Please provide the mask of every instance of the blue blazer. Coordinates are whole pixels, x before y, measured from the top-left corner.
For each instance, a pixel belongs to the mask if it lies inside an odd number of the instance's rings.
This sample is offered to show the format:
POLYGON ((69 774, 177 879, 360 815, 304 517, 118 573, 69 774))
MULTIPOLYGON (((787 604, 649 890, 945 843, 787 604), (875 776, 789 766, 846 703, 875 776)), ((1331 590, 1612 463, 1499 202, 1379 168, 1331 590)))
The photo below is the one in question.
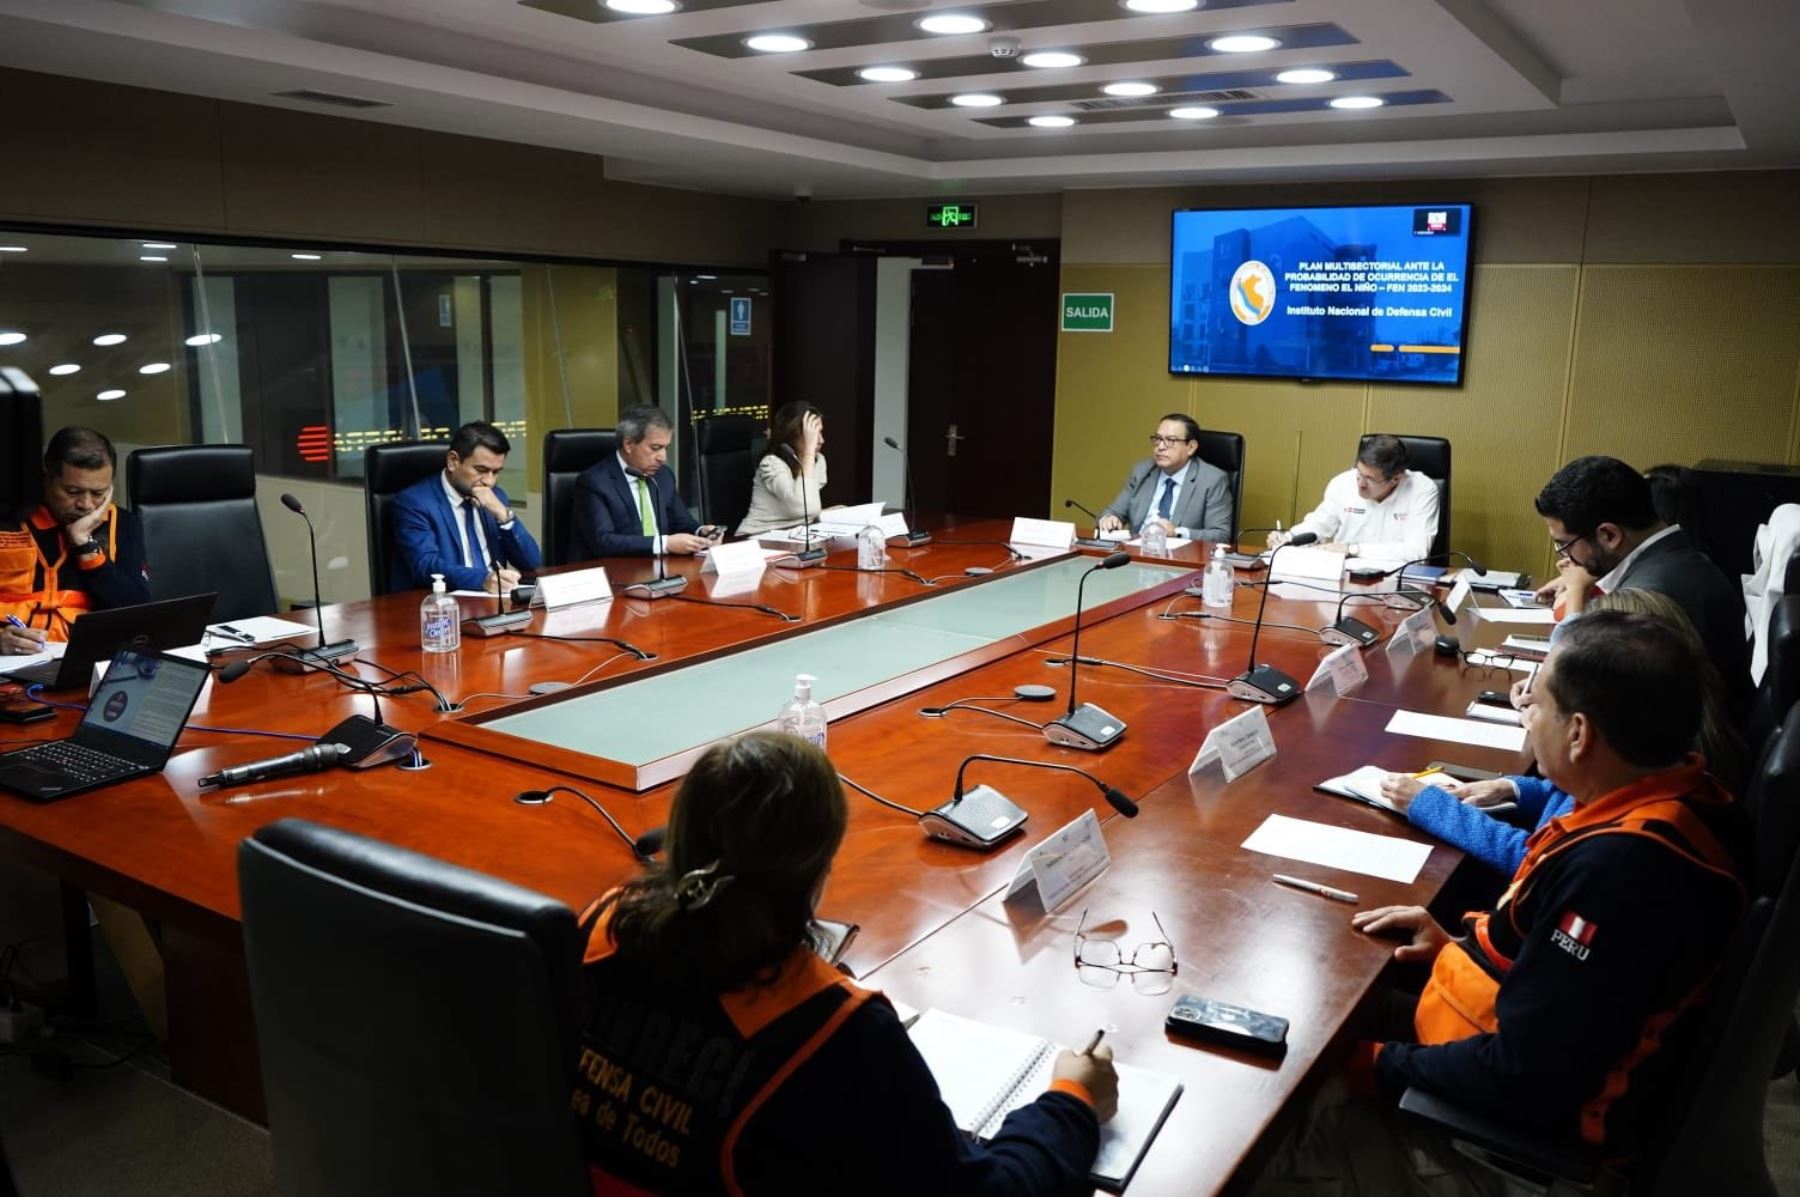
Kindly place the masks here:
MULTIPOLYGON (((580 474, 574 496, 574 560, 613 556, 650 556, 654 547, 651 539, 641 533, 642 524, 634 482, 625 476, 615 452, 580 474)), ((673 469, 666 466, 649 477, 660 534, 693 533, 700 526, 678 495, 673 469)))
MULTIPOLYGON (((461 513, 452 507, 443 489, 442 471, 437 471, 401 491, 395 498, 392 516, 393 551, 390 569, 390 590, 429 588, 433 574, 443 574, 448 589, 483 590, 488 572, 480 566, 462 567, 461 539, 456 525, 461 513)), ((493 516, 478 507, 477 514, 489 551, 510 567, 529 573, 541 566, 541 551, 522 521, 516 518, 511 530, 503 533, 493 516)), ((495 487, 497 498, 507 504, 505 490, 495 487)))

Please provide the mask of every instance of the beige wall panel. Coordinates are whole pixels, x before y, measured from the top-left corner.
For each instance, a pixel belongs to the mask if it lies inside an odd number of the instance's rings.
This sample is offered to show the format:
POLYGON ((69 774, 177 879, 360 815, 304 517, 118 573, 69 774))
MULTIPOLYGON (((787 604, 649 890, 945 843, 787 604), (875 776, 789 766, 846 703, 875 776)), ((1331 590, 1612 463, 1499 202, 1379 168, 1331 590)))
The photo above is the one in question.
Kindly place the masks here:
POLYGON ((241 105, 220 106, 226 217, 230 230, 406 244, 419 236, 423 213, 417 133, 400 127, 241 105))
POLYGON ((1578 280, 1576 266, 1485 266, 1474 272, 1470 300, 1472 319, 1463 388, 1372 386, 1368 427, 1364 430, 1448 437, 1453 451, 1452 546, 1474 554, 1492 568, 1540 571, 1546 562, 1545 532, 1531 502, 1544 481, 1557 468, 1572 321, 1578 280))
POLYGON ((119 225, 150 231, 219 228, 224 220, 218 152, 218 103, 206 99, 140 89, 107 86, 45 74, 0 69, 0 112, 9 114, 1 142, 15 183, 0 190, 0 218, 119 225))
POLYGON ((1800 171, 1766 171, 1758 172, 1704 172, 1595 178, 1585 257, 1588 263, 1800 263, 1800 171))
POLYGON ((944 200, 965 199, 978 205, 979 225, 974 230, 933 230, 925 224, 925 209, 934 197, 789 203, 785 207, 785 239, 779 248, 836 252, 842 239, 930 241, 987 240, 1010 238, 1054 239, 1062 233, 1064 195, 1042 194, 961 197, 947 194, 936 198, 944 200))
MULTIPOLYGON (((1361 385, 1334 383, 1316 384, 1245 378, 1211 378, 1195 381, 1195 417, 1204 427, 1241 433, 1246 439, 1246 470, 1241 528, 1270 527, 1277 518, 1287 525, 1316 506, 1330 477, 1352 466, 1362 424, 1365 388, 1361 385)), ((1260 544, 1262 535, 1252 535, 1248 541, 1260 544)))
POLYGON ((1689 464, 1706 457, 1773 462, 1783 461, 1795 418, 1795 377, 1800 365, 1800 267, 1604 266, 1584 269, 1570 386, 1566 459, 1597 452, 1617 456, 1641 468, 1666 461, 1689 464))

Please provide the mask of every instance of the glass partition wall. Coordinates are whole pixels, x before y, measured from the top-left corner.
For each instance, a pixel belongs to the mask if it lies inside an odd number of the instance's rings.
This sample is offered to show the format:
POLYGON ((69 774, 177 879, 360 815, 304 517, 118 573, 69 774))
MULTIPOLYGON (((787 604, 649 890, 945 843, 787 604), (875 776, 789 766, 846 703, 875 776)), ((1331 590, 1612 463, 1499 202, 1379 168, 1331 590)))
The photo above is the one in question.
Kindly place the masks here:
MULTIPOLYGON (((279 591, 286 598, 310 597, 304 526, 278 504, 283 490, 298 494, 317 524, 327 602, 369 594, 361 480, 364 449, 380 441, 444 438, 464 420, 490 419, 513 446, 501 483, 531 528, 538 528, 541 437, 550 428, 611 426, 621 407, 658 402, 685 434, 693 421, 727 411, 767 417, 768 284, 765 277, 638 266, 64 234, 0 230, 0 364, 24 369, 43 391, 46 435, 68 423, 95 427, 112 438, 121 453, 120 499, 126 501, 123 457, 136 447, 189 443, 243 443, 254 449, 259 496, 279 591)), ((691 435, 683 435, 683 490, 692 495, 691 435)))

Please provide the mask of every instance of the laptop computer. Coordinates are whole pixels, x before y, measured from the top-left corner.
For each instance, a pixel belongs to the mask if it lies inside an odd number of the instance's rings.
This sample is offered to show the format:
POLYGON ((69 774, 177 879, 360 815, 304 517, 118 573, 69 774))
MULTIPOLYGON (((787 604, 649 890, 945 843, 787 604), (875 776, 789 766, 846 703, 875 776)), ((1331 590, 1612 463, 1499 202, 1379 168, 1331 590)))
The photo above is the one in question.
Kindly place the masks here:
POLYGON ((10 670, 0 658, 0 673, 24 684, 41 684, 48 690, 86 689, 90 683, 94 664, 110 660, 119 649, 130 647, 158 651, 200 642, 211 616, 217 593, 207 593, 125 607, 91 611, 74 620, 62 657, 10 670))
POLYGON ((0 787, 37 802, 48 802, 162 770, 211 670, 207 664, 165 654, 123 648, 114 656, 73 737, 0 754, 0 787))

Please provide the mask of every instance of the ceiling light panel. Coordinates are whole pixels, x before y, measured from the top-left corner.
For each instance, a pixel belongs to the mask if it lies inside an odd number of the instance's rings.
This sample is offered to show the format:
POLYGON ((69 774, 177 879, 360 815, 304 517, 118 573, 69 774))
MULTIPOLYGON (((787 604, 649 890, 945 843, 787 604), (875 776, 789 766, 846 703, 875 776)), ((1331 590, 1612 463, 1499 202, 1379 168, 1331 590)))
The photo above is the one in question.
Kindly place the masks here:
MULTIPOLYGON (((996 33, 1011 34, 1042 28, 1085 25, 1103 21, 1133 21, 1134 14, 1099 0, 1022 0, 1016 3, 946 5, 941 12, 975 16, 989 22, 986 31, 964 36, 981 37, 996 33)), ((923 14, 914 11, 803 25, 782 25, 780 31, 804 36, 819 50, 882 46, 906 42, 934 42, 942 38, 919 29, 917 23, 923 14)), ((731 32, 673 39, 672 44, 721 57, 740 58, 753 53, 745 49, 742 39, 762 30, 748 22, 751 14, 745 13, 746 25, 731 32)), ((1288 0, 1209 0, 1206 11, 1276 6, 1288 0)), ((547 8, 553 3, 567 6, 571 0, 535 0, 531 7, 547 8)), ((995 62, 983 53, 991 71, 995 62)), ((683 3, 684 13, 696 6, 683 3)))
MULTIPOLYGON (((1154 85, 1161 96, 1245 89, 1285 91, 1276 81, 1277 68, 1139 77, 1141 81, 1154 85)), ((1121 101, 1108 101, 1099 94, 1099 85, 1094 82, 1044 82, 1034 73, 1030 80, 1034 86, 987 88, 1014 104, 1053 102, 1101 101, 1102 107, 1121 101)), ((1376 80, 1406 78, 1409 72, 1388 59, 1336 65, 1343 80, 1376 80)), ((941 108, 949 106, 950 92, 894 96, 895 101, 923 108, 941 108)))
MULTIPOLYGON (((1200 107, 1186 97, 1160 95, 1149 101, 1131 101, 1114 110, 1084 111, 1079 121, 1084 129, 1097 126, 1131 124, 1140 128, 1181 127, 1233 123, 1244 117, 1306 113, 1328 114, 1336 120, 1329 98, 1320 96, 1209 104, 1220 111, 1219 118, 1194 121, 1169 120, 1168 113, 1172 107, 1200 107)), ((1382 107, 1417 106, 1451 102, 1451 97, 1437 90, 1378 93, 1382 107)), ((1027 128, 1025 116, 977 117, 977 123, 996 128, 1027 128)))
MULTIPOLYGON (((1190 36, 1165 36, 1136 40, 1081 44, 1079 48, 1087 66, 1127 65, 1200 58, 1215 66, 1232 58, 1208 49, 1204 39, 1190 36)), ((911 61, 923 79, 950 79, 993 76, 996 72, 1014 71, 1037 74, 1015 64, 996 60, 984 50, 980 53, 911 61)), ((1358 45, 1357 39, 1336 24, 1319 23, 1268 30, 1283 40, 1284 48, 1308 51, 1358 45)), ((863 85, 857 73, 863 64, 849 66, 795 71, 797 76, 836 85, 863 85)), ((1272 78, 1274 67, 1257 72, 1261 78, 1272 78)))
MULTIPOLYGON (((653 12, 628 11, 611 7, 603 0, 518 0, 521 7, 595 24, 615 22, 652 20, 664 14, 653 12)), ((764 2, 764 0, 675 0, 676 8, 675 15, 746 6, 764 2)), ((628 2, 626 8, 635 7, 628 2)))

